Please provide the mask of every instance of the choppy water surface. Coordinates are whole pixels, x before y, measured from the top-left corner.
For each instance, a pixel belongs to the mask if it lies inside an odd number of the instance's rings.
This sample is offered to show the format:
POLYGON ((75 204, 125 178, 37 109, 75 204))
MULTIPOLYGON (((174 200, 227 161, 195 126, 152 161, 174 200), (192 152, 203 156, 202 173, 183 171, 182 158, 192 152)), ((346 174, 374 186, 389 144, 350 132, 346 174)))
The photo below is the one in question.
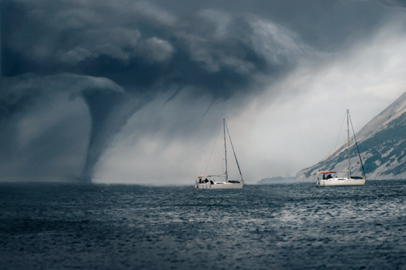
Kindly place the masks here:
POLYGON ((322 269, 406 269, 406 181, 368 181, 364 187, 346 187, 316 188, 314 183, 303 183, 260 186, 246 186, 241 190, 196 190, 192 187, 145 187, 126 185, 93 185, 42 183, 29 184, 15 183, 0 184, 0 264, 3 269, 322 269))

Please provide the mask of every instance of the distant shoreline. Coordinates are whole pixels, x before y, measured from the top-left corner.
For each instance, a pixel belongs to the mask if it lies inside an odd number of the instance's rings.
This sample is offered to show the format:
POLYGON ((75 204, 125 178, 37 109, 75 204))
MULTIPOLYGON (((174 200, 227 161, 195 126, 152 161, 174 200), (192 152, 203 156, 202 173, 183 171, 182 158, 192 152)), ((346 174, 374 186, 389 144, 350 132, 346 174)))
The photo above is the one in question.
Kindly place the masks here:
POLYGON ((297 181, 296 178, 297 177, 274 177, 268 178, 270 177, 266 178, 265 178, 257 182, 258 185, 277 184, 282 183, 293 183, 297 181))

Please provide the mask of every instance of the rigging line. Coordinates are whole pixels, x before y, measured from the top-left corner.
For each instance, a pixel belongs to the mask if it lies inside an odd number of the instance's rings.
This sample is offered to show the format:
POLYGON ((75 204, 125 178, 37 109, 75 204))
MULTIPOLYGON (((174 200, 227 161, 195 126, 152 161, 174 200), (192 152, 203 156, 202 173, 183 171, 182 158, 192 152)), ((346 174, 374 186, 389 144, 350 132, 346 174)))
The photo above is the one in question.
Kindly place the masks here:
POLYGON ((204 175, 206 175, 207 170, 210 163, 211 158, 215 148, 216 144, 218 140, 219 135, 221 132, 221 127, 218 133, 212 149, 211 153, 207 162, 206 168, 204 172, 204 175))
POLYGON ((230 144, 231 144, 234 155, 236 162, 241 178, 242 182, 244 182, 240 167, 237 159, 235 151, 233 145, 230 134, 228 128, 227 124, 225 125, 227 130, 228 136, 230 140, 230 144))
POLYGON ((356 138, 355 132, 353 126, 351 117, 349 116, 350 121, 354 136, 355 144, 357 148, 359 159, 360 157, 360 162, 362 167, 364 178, 365 176, 365 180, 366 180, 366 176, 362 160, 359 149, 358 144, 356 138))
POLYGON ((333 149, 329 152, 331 153, 335 150, 336 150, 338 146, 338 142, 340 138, 341 133, 343 128, 343 126, 345 122, 346 115, 345 113, 342 121, 342 124, 338 132, 338 134, 336 140, 335 146, 333 146, 333 149))

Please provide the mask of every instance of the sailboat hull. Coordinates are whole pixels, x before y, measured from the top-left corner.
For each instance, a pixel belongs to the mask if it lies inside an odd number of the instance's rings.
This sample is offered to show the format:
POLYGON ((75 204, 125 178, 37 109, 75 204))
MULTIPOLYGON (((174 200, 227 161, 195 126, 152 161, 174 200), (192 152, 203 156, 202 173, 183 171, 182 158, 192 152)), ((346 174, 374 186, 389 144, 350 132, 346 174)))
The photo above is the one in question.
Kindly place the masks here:
POLYGON ((242 189, 243 185, 243 183, 216 183, 212 184, 208 183, 198 183, 200 184, 196 184, 195 187, 197 189, 242 189))
POLYGON ((321 187, 332 186, 364 186, 365 184, 365 178, 363 179, 358 179, 338 178, 332 178, 330 179, 322 180, 318 180, 317 185, 317 186, 321 187))

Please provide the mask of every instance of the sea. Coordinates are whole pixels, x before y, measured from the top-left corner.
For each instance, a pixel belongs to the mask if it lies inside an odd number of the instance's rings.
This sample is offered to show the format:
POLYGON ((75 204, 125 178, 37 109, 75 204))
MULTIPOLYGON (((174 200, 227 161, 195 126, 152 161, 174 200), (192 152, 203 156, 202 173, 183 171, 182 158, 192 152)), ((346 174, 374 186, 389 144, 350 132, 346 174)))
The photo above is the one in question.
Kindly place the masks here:
POLYGON ((197 190, 192 186, 151 186, 62 183, 0 183, 0 268, 5 270, 28 269, 254 269, 406 269, 406 180, 386 180, 382 181, 367 181, 363 187, 316 187, 315 183, 298 183, 263 185, 246 185, 240 190, 197 190))

